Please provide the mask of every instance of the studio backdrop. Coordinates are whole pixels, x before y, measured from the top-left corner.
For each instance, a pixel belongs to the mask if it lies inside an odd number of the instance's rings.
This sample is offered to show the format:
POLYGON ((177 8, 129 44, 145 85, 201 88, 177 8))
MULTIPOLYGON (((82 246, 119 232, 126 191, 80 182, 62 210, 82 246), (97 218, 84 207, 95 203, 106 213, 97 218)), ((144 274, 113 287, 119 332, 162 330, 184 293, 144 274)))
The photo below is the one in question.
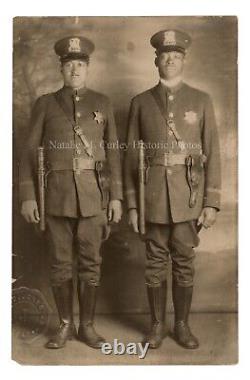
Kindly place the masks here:
MULTIPOLYGON (((24 286, 41 291, 53 311, 55 307, 50 288, 48 274, 48 256, 43 237, 32 225, 27 224, 21 217, 18 193, 18 167, 29 133, 29 118, 32 105, 40 95, 55 91, 62 86, 59 61, 53 50, 54 43, 61 38, 73 34, 85 36, 94 41, 96 49, 91 57, 88 87, 108 95, 113 104, 119 137, 121 144, 126 140, 127 119, 130 102, 133 96, 155 85, 158 81, 158 73, 154 63, 155 54, 149 42, 151 36, 158 30, 169 28, 181 29, 189 33, 193 40, 190 56, 186 55, 185 82, 210 94, 214 105, 219 132, 222 163, 222 205, 216 226, 200 232, 201 243, 197 250, 194 300, 192 311, 220 311, 237 312, 237 62, 237 21, 235 17, 19 17, 14 20, 13 75, 13 142, 14 146, 13 173, 13 274, 16 286, 24 286)), ((124 215, 120 224, 112 228, 111 236, 102 247, 103 263, 102 285, 98 305, 98 312, 107 313, 148 312, 144 277, 145 249, 138 236, 127 227, 126 210, 124 206, 124 215)), ((125 149, 122 144, 122 156, 125 149)), ((172 309, 171 302, 168 307, 172 309)))

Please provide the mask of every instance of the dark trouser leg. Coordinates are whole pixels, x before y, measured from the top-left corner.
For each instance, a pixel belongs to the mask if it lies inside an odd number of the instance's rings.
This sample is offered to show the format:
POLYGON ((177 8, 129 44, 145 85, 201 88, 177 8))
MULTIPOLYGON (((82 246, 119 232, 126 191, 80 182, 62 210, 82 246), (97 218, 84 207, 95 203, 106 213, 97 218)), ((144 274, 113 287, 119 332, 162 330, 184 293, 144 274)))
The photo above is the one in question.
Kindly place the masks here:
POLYGON ((47 348, 60 348, 64 347, 67 341, 73 338, 76 334, 76 332, 73 320, 73 294, 72 271, 72 221, 67 218, 59 217, 49 217, 47 219, 47 230, 48 246, 50 251, 51 267, 51 275, 52 289, 58 312, 60 321, 60 325, 59 328, 46 345, 47 348))
POLYGON ((102 214, 94 217, 80 219, 78 225, 77 237, 79 246, 78 267, 78 292, 80 311, 79 317, 80 321, 78 335, 79 339, 88 345, 93 348, 100 348, 105 341, 94 329, 94 321, 97 292, 100 280, 100 267, 101 263, 100 248, 102 242, 107 236, 107 222, 105 214, 102 214))
POLYGON ((197 338, 192 333, 188 324, 188 319, 191 306, 193 290, 194 264, 195 253, 193 247, 198 246, 199 240, 194 220, 189 222, 186 222, 174 224, 171 237, 171 248, 172 264, 173 282, 172 287, 173 301, 175 313, 175 326, 174 331, 177 342, 185 348, 192 349, 198 348, 199 344, 197 338))
POLYGON ((153 224, 147 224, 147 232, 145 237, 147 253, 146 274, 147 292, 151 316, 151 329, 145 339, 144 343, 148 342, 150 348, 157 348, 161 345, 162 341, 167 334, 167 331, 165 323, 166 311, 167 285, 166 276, 167 278, 168 250, 169 227, 167 225, 153 224))

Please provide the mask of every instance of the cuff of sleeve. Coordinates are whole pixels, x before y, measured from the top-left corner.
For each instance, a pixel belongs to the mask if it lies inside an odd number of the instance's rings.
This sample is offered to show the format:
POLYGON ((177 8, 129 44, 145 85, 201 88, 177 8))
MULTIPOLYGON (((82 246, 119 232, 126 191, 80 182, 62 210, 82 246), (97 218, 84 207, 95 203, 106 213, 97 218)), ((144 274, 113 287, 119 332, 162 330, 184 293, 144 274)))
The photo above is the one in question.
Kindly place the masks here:
POLYGON ((114 185, 114 182, 111 186, 110 193, 110 200, 121 200, 122 202, 123 198, 123 194, 122 183, 115 183, 114 185))
POLYGON ((211 191, 208 190, 206 195, 204 198, 204 202, 203 207, 213 207, 217 209, 218 210, 220 210, 220 192, 219 190, 215 190, 211 191))
POLYGON ((135 190, 131 189, 132 190, 127 190, 126 193, 127 208, 130 209, 137 209, 136 193, 135 190))
POLYGON ((21 202, 28 200, 36 200, 36 196, 35 192, 34 183, 31 181, 23 181, 25 182, 21 182, 19 186, 19 198, 21 202))

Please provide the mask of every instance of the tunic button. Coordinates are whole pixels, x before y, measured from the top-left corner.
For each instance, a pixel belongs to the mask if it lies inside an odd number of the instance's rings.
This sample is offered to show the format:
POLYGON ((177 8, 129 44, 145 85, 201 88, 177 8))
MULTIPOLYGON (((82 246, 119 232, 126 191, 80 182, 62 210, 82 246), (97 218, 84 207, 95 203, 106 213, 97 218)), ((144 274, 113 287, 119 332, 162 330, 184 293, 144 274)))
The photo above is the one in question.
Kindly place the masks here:
POLYGON ((76 115, 79 119, 81 117, 81 113, 79 112, 77 112, 76 115))
POLYGON ((75 99, 77 102, 81 99, 80 98, 79 96, 76 96, 75 99))
POLYGON ((171 101, 175 98, 174 97, 173 95, 169 95, 168 99, 171 101))
POLYGON ((170 118, 173 118, 174 116, 173 112, 170 112, 169 115, 170 118))
POLYGON ((170 175, 172 174, 172 170, 168 168, 167 170, 167 174, 170 175))

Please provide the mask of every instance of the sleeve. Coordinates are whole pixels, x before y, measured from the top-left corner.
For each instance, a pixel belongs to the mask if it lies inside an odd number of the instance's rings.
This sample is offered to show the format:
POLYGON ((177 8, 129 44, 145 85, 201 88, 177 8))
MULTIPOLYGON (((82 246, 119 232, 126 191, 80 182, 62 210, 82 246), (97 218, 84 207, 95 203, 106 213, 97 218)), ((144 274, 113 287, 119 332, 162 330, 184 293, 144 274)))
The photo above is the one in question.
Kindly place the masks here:
POLYGON ((45 114, 45 97, 43 96, 36 101, 34 105, 31 113, 30 126, 30 134, 27 140, 27 144, 23 148, 19 168, 19 198, 21 202, 28 200, 36 200, 36 190, 37 182, 36 178, 37 158, 37 148, 41 145, 42 141, 43 129, 45 114))
POLYGON ((122 181, 121 166, 120 153, 117 144, 118 139, 116 126, 112 107, 110 102, 108 99, 107 108, 107 127, 104 138, 108 148, 106 148, 106 155, 109 167, 110 173, 110 200, 123 200, 123 192, 122 181))
POLYGON ((221 195, 221 170, 220 153, 219 140, 217 128, 214 111, 211 99, 208 95, 206 98, 204 110, 203 138, 203 152, 207 157, 205 165, 205 182, 204 203, 204 207, 213 207, 219 210, 220 209, 221 195))
POLYGON ((124 162, 124 173, 125 191, 125 195, 128 209, 138 208, 138 204, 137 200, 138 196, 137 192, 138 180, 138 148, 138 142, 140 138, 139 127, 139 108, 138 99, 134 98, 131 103, 129 115, 128 127, 127 140, 127 149, 124 162))

